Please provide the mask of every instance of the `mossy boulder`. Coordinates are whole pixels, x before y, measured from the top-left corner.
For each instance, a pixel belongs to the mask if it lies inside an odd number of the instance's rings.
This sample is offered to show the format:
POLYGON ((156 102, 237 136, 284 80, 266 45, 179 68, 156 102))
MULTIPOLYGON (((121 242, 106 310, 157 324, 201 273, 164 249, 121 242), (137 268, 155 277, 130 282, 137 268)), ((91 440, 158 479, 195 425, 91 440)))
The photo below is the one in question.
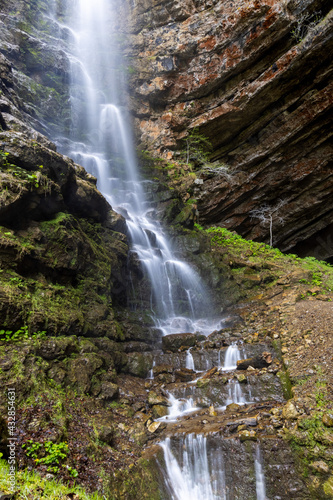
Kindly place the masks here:
POLYGON ((36 342, 36 354, 41 357, 47 360, 51 360, 55 359, 59 360, 74 353, 78 353, 78 339, 73 336, 68 337, 60 337, 62 338, 53 337, 42 341, 40 340, 36 342))
POLYGON ((144 378, 146 377, 153 364, 153 354, 149 353, 131 353, 127 355, 128 362, 126 367, 126 371, 132 375, 144 378))
POLYGON ((90 391, 91 385, 91 378, 98 368, 101 368, 103 365, 103 359, 95 353, 87 353, 83 355, 80 355, 74 359, 69 359, 66 364, 67 364, 68 376, 68 383, 79 391, 79 393, 86 393, 90 391))

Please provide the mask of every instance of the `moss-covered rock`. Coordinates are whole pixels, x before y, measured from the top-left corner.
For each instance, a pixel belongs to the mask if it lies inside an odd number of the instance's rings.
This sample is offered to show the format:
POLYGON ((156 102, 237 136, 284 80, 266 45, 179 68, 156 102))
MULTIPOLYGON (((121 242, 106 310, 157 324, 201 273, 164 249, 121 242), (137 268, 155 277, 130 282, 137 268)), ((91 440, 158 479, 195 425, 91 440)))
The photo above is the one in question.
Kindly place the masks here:
POLYGON ((112 303, 115 299, 121 302, 125 300, 126 281, 125 272, 128 251, 125 234, 117 232, 121 228, 119 217, 113 217, 111 208, 96 188, 94 183, 81 167, 75 166, 71 160, 42 145, 26 139, 19 133, 5 132, 0 135, 0 182, 2 189, 0 211, 0 260, 2 271, 0 285, 1 302, 0 311, 0 321, 5 328, 15 331, 26 324, 31 332, 45 330, 49 333, 69 333, 110 337, 121 341, 122 333, 118 323, 114 318, 112 303))

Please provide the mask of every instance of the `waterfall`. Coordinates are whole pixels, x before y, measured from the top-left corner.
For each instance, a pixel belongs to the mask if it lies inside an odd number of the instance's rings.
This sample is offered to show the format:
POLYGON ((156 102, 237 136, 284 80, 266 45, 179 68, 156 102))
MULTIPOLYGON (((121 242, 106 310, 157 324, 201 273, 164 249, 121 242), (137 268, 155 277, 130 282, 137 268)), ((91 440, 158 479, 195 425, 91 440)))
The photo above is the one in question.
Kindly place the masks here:
POLYGON ((191 348, 187 350, 186 355, 186 362, 185 366, 187 369, 191 369, 191 370, 195 371, 195 368, 193 356, 191 353, 191 348))
POLYGON ((175 421, 179 418, 198 409, 198 408, 194 406, 194 401, 192 397, 186 399, 184 398, 178 399, 170 393, 168 393, 169 406, 168 409, 168 415, 160 418, 157 420, 171 422, 175 421))
POLYGON ((220 452, 218 460, 214 460, 214 467, 213 471, 207 452, 207 438, 200 434, 198 435, 190 434, 185 437, 182 455, 180 460, 176 458, 171 449, 170 437, 160 444, 163 450, 167 473, 167 481, 171 500, 226 500, 225 489, 225 481, 223 456, 220 452))
POLYGON ((224 500, 245 499, 267 500, 260 448, 259 444, 253 444, 253 454, 249 453, 245 461, 239 459, 239 455, 244 455, 246 448, 236 440, 222 439, 215 435, 210 438, 202 434, 190 434, 173 438, 167 438, 160 443, 164 455, 163 474, 170 500, 224 500), (238 475, 242 467, 249 472, 242 477, 238 475), (255 476, 255 482, 252 475, 249 471, 253 472, 255 476))
POLYGON ((261 453, 259 445, 257 443, 256 447, 255 456, 255 463, 256 485, 256 490, 257 500, 266 500, 266 495, 265 478, 263 470, 263 466, 261 453))
POLYGON ((186 263, 176 258, 162 227, 154 217, 153 207, 148 203, 145 194, 145 183, 139 177, 126 101, 126 82, 121 68, 124 66, 117 38, 116 23, 118 4, 115 0, 75 0, 73 4, 68 29, 71 34, 71 52, 69 56, 71 71, 71 128, 70 137, 58 142, 60 150, 85 167, 88 172, 97 177, 97 186, 113 208, 125 217, 132 251, 137 255, 149 279, 151 290, 150 303, 151 313, 156 325, 163 334, 187 332, 208 334, 222 326, 221 320, 207 319, 212 317, 211 299, 208 292, 195 271, 186 263))
POLYGON ((236 369, 237 367, 237 361, 241 359, 240 351, 236 343, 234 341, 227 349, 225 356, 224 366, 223 366, 222 370, 225 371, 231 371, 236 369))
POLYGON ((221 369, 221 349, 218 350, 218 354, 217 365, 218 369, 221 369))
POLYGON ((226 406, 232 403, 241 404, 245 404, 246 402, 241 386, 237 380, 229 380, 228 385, 228 397, 226 401, 226 406))
POLYGON ((156 365, 155 359, 153 359, 153 362, 152 367, 149 371, 147 377, 148 380, 153 380, 154 378, 154 374, 153 370, 156 365))

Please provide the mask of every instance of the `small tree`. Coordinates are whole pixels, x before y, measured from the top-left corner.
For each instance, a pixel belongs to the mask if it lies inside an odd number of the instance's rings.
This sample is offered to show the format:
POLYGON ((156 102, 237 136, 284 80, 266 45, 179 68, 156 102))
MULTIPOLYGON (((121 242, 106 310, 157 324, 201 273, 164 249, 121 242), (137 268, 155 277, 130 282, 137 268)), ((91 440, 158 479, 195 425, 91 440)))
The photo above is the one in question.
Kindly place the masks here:
POLYGON ((182 155, 185 159, 187 166, 192 159, 197 163, 201 164, 205 164, 208 160, 209 154, 212 148, 210 140, 205 136, 199 133, 198 128, 193 128, 188 135, 184 140, 185 144, 185 150, 182 155))
POLYGON ((279 210, 287 203, 286 200, 280 200, 275 206, 270 206, 266 204, 262 205, 260 208, 251 210, 250 213, 251 218, 255 218, 259 220, 260 225, 265 226, 269 226, 270 236, 270 246, 273 247, 273 223, 278 223, 282 225, 284 224, 284 218, 278 214, 279 210))

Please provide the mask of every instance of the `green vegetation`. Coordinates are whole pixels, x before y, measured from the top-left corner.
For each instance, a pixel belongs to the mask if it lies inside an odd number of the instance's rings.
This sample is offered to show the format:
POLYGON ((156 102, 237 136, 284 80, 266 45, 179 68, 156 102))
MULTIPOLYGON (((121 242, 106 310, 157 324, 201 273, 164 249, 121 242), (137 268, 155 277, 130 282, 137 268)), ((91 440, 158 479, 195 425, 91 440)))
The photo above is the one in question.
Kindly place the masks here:
POLYGON ((198 128, 193 128, 183 140, 183 150, 181 154, 181 158, 185 161, 186 164, 192 163, 195 165, 200 165, 205 164, 208 160, 210 152, 212 148, 211 143, 207 137, 199 133, 198 128))
MULTIPOLYGON (((298 281, 303 284, 314 286, 322 288, 322 292, 326 291, 331 292, 333 289, 333 266, 323 261, 319 261, 313 257, 301 258, 294 254, 285 254, 279 250, 263 243, 257 242, 250 240, 246 240, 236 233, 220 227, 212 227, 203 231, 210 236, 212 247, 228 249, 233 254, 246 258, 250 264, 256 262, 260 265, 264 266, 268 261, 283 265, 287 263, 308 272, 308 278, 302 278, 298 281)), ((201 226, 196 225, 197 229, 201 230, 201 226)))
POLYGON ((292 262, 299 258, 295 255, 284 255, 281 251, 263 243, 257 242, 250 240, 246 240, 236 233, 220 227, 212 227, 206 230, 207 234, 211 235, 211 243, 213 247, 225 247, 236 251, 237 253, 242 254, 252 260, 257 257, 264 258, 269 258, 278 261, 285 261, 287 257, 292 262))
POLYGON ((29 329, 27 325, 24 325, 18 330, 14 332, 10 330, 0 330, 0 341, 11 342, 16 342, 30 338, 44 338, 46 335, 46 331, 39 331, 29 334, 29 329))
MULTIPOLYGON (((101 314, 105 318, 105 307, 111 310, 112 270, 114 264, 118 265, 119 254, 124 256, 128 250, 125 242, 100 224, 94 224, 84 219, 78 219, 67 213, 59 212, 54 218, 41 222, 37 234, 35 229, 31 228, 22 235, 12 230, 0 226, 0 243, 10 250, 15 256, 9 264, 1 269, 1 283, 4 301, 10 303, 11 310, 17 312, 4 320, 2 327, 2 337, 8 339, 14 335, 9 332, 16 333, 21 324, 27 325, 30 332, 37 332, 44 329, 53 334, 69 328, 74 324, 84 332, 92 328, 94 324, 93 315, 100 310, 101 314), (27 256, 38 254, 39 264, 43 269, 44 279, 39 279, 38 265, 33 273, 25 277, 17 271, 17 263, 27 256), (60 277, 60 282, 54 279, 55 273, 60 277), (12 320, 14 315, 16 319, 15 325, 12 320)), ((110 318, 109 329, 114 331, 115 337, 123 337, 122 329, 110 318)))
MULTIPOLYGON (((78 500, 103 500, 103 497, 97 493, 91 494, 86 493, 83 488, 76 486, 71 487, 60 482, 54 479, 46 479, 41 477, 37 472, 24 470, 24 471, 18 470, 16 474, 17 494, 16 492, 15 498, 23 500, 29 498, 46 498, 49 500, 58 500, 71 498, 75 498, 78 500)), ((5 493, 9 491, 6 477, 9 470, 9 467, 6 460, 0 459, 0 471, 3 471, 0 475, 0 490, 5 493)))
MULTIPOLYGON (((22 448, 25 448, 27 456, 32 457, 36 464, 44 464, 48 466, 47 471, 55 474, 59 472, 60 465, 64 466, 61 462, 65 459, 69 451, 67 442, 54 443, 50 441, 43 443, 35 442, 29 439, 27 443, 22 445, 22 448), (44 456, 41 456, 41 452, 42 452, 44 456)), ((78 475, 77 471, 71 467, 71 474, 74 478, 78 475)))
POLYGON ((294 450, 300 454, 303 461, 307 464, 314 459, 317 459, 324 454, 330 444, 333 437, 332 432, 325 427, 322 421, 323 412, 319 411, 309 416, 298 420, 298 431, 286 430, 286 438, 291 444, 294 450))
POLYGON ((317 366, 316 368, 318 379, 317 377, 315 394, 316 404, 317 408, 325 409, 330 403, 330 398, 329 398, 327 382, 326 380, 321 366, 317 366))
MULTIPOLYGON (((29 181, 34 187, 38 188, 41 176, 40 171, 31 172, 24 169, 14 164, 9 163, 8 159, 9 153, 4 151, 0 150, 0 169, 4 170, 16 177, 20 179, 29 181)), ((41 165, 37 168, 43 169, 43 165, 41 165)))

